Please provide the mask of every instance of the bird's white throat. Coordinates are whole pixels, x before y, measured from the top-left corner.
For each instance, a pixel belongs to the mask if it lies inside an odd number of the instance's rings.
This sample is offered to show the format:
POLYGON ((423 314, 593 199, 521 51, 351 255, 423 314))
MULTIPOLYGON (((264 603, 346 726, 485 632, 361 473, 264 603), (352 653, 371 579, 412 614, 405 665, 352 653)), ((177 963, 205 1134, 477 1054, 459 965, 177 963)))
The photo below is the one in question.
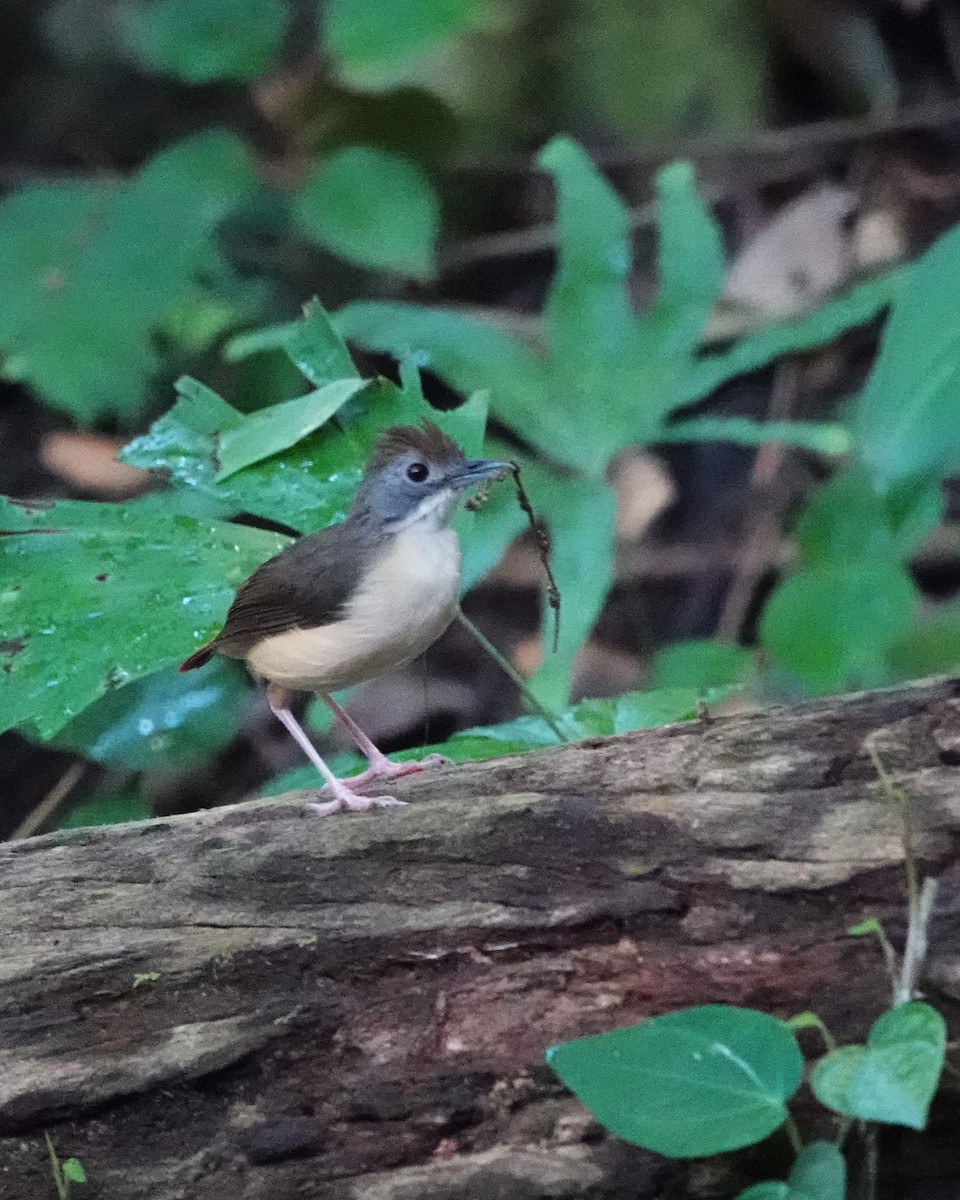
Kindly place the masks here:
POLYGON ((399 534, 409 530, 425 533, 439 531, 446 523, 457 504, 460 495, 452 488, 447 487, 425 497, 412 512, 400 520, 389 524, 386 528, 390 534, 399 534))

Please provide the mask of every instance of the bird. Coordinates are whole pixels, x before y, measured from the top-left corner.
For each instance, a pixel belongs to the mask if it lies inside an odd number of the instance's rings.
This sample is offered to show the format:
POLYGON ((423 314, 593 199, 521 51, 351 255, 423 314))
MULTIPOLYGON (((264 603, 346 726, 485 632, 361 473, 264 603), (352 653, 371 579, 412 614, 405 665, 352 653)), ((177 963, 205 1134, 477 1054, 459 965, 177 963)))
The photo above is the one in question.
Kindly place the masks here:
POLYGON ((505 477, 512 464, 494 460, 468 460, 458 444, 432 422, 388 427, 378 436, 345 519, 293 542, 254 571, 239 588, 220 631, 179 665, 181 673, 200 668, 216 655, 243 661, 255 679, 265 681, 268 705, 324 779, 333 799, 307 806, 320 816, 401 804, 394 796, 360 796, 355 790, 372 779, 402 776, 445 761, 436 754, 418 762, 398 764, 388 760, 330 693, 374 679, 415 659, 444 632, 459 611, 461 547, 449 520, 469 488, 505 477), (370 764, 363 773, 346 780, 338 778, 323 759, 290 709, 296 693, 316 693, 339 720, 370 764))

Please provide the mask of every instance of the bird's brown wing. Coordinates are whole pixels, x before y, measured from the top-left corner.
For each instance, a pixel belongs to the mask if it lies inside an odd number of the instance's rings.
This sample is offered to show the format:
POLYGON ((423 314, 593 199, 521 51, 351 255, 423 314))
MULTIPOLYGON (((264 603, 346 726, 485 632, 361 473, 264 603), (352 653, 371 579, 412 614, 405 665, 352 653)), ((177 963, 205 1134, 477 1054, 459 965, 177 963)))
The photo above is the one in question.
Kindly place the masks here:
POLYGON ((189 670, 202 665, 215 653, 234 658, 244 658, 254 646, 265 638, 281 634, 296 628, 313 628, 332 623, 355 590, 366 566, 381 540, 367 527, 352 523, 332 526, 296 541, 260 567, 241 585, 229 610, 223 627, 213 640, 185 660, 180 669, 189 670))

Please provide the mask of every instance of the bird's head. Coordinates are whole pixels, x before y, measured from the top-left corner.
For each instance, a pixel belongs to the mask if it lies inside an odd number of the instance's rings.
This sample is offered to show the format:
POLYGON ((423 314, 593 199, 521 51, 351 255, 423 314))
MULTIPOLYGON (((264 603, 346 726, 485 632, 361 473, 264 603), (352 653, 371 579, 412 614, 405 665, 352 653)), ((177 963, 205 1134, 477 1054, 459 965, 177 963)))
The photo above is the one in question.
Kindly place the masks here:
POLYGON ((466 488, 503 475, 511 468, 508 463, 491 460, 468 460, 456 443, 431 422, 425 420, 421 426, 396 426, 386 429, 377 439, 354 503, 354 511, 380 523, 392 532, 423 522, 438 528, 449 518, 466 488))

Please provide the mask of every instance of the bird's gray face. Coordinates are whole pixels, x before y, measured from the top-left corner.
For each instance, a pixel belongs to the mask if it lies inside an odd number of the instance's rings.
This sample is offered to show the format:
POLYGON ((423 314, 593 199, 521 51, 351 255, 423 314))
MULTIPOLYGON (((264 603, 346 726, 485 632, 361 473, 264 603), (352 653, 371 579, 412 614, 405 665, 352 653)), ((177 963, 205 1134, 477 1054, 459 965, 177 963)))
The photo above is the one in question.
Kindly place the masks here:
POLYGON ((508 463, 491 460, 469 460, 462 456, 458 460, 438 462, 411 450, 398 456, 385 465, 364 483, 366 507, 373 517, 394 530, 423 521, 438 527, 449 518, 466 489, 490 479, 503 476, 510 468, 508 463))

